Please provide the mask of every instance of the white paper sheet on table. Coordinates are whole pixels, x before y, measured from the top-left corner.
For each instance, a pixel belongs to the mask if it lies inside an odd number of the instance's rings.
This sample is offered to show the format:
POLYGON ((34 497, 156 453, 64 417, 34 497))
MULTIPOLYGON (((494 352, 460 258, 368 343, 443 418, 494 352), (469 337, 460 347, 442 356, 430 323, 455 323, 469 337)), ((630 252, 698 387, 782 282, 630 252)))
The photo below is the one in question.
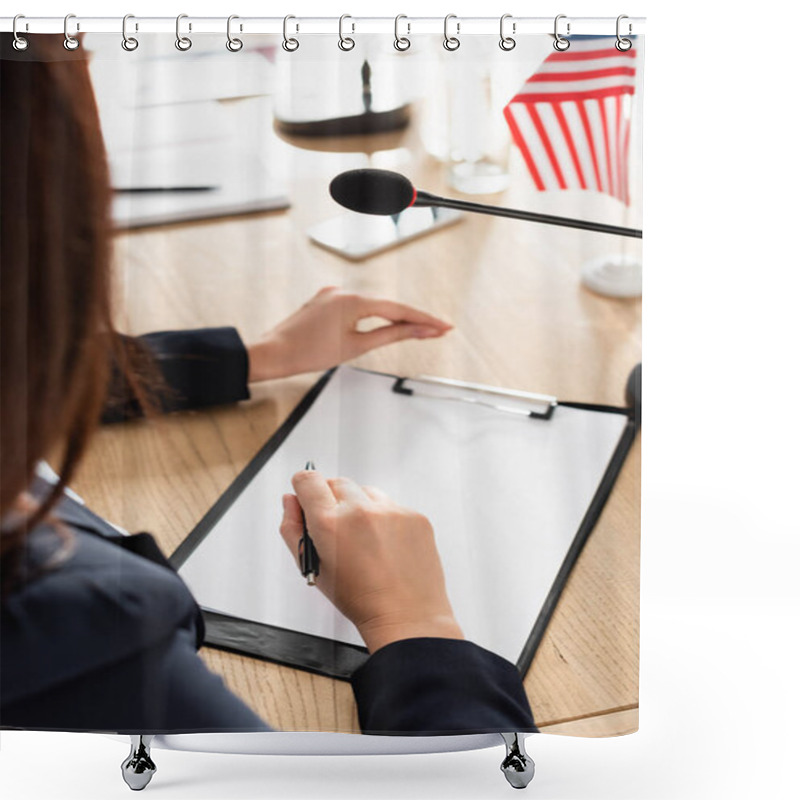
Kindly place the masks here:
POLYGON ((281 495, 291 490, 290 477, 311 459, 325 477, 347 476, 360 483, 381 487, 397 502, 426 514, 433 525, 452 605, 467 638, 514 662, 518 659, 626 426, 627 416, 559 406, 550 420, 544 421, 471 404, 393 393, 393 377, 341 367, 290 434, 181 567, 180 572, 203 607, 236 617, 353 644, 364 645, 356 629, 315 588, 308 588, 278 531, 282 513, 281 495))
POLYGON ((112 214, 118 228, 139 227, 284 208, 288 207, 286 146, 273 136, 258 135, 272 115, 269 98, 251 98, 224 105, 214 102, 155 107, 138 110, 108 108, 101 114, 113 184, 116 189, 164 187, 208 187, 202 191, 119 192, 114 195, 112 214))

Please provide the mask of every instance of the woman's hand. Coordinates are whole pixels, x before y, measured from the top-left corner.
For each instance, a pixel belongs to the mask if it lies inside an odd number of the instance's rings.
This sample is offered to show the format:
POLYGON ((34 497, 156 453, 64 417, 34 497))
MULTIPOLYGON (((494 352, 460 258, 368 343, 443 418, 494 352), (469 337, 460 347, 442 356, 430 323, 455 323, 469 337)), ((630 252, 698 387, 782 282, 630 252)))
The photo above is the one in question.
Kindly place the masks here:
POLYGON ((444 576, 431 525, 424 516, 396 504, 380 490, 361 486, 346 478, 326 479, 317 471, 301 471, 292 480, 296 494, 283 495, 284 515, 280 532, 292 554, 296 556, 303 529, 303 514, 320 559, 320 572, 316 585, 326 596, 357 628, 371 653, 394 641, 417 637, 464 639, 463 634, 455 619, 446 591, 444 576))
POLYGON ((318 292, 311 300, 269 332, 258 342, 248 347, 250 368, 249 381, 254 382, 327 369, 354 358, 378 347, 409 338, 423 339, 441 336, 452 328, 450 324, 415 308, 388 300, 368 297, 343 291, 335 287, 326 287, 318 292), (370 317, 380 317, 387 320, 389 324, 367 331, 358 331, 358 321, 370 317))

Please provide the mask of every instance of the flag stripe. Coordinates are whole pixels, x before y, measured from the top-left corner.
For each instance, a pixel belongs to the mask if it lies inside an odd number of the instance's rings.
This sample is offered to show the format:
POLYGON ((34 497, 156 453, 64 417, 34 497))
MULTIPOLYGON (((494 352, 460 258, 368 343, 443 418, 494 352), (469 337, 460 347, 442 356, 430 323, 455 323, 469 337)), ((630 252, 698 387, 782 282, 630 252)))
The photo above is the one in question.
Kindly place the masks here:
POLYGON ((545 102, 571 100, 599 98, 621 94, 634 94, 634 87, 621 86, 608 86, 608 87, 589 90, 578 90, 561 92, 553 91, 541 91, 542 87, 536 87, 540 90, 536 92, 525 92, 518 95, 511 101, 515 103, 545 102))
POLYGON ((601 69, 579 71, 555 72, 544 72, 531 77, 528 81, 526 85, 536 85, 541 82, 559 82, 583 80, 590 80, 607 77, 622 76, 635 76, 635 69, 621 66, 601 69))
POLYGON ((591 141, 586 132, 579 107, 580 104, 574 101, 566 101, 562 106, 575 142, 581 162, 582 170, 588 189, 600 191, 599 185, 592 160, 591 141))
POLYGON ((626 118, 623 145, 623 151, 624 157, 622 162, 624 179, 623 185, 624 189, 624 195, 623 199, 626 204, 629 204, 630 200, 629 187, 628 180, 629 182, 629 159, 628 159, 630 140, 630 120, 626 118))
POLYGON ((543 191, 545 188, 544 184, 527 147, 524 139, 514 118, 514 114, 510 104, 504 108, 504 115, 508 123, 514 143, 515 143, 520 151, 538 190, 543 191))
POLYGON ((614 69, 635 71, 635 67, 627 60, 612 58, 605 59, 592 59, 584 61, 564 63, 558 62, 549 64, 545 62, 535 75, 531 77, 527 80, 531 80, 540 75, 545 76, 555 73, 583 74, 599 70, 609 70, 614 69))
POLYGON ((592 133, 591 124, 589 120, 587 109, 585 104, 581 103, 578 106, 587 140, 588 140, 598 191, 603 191, 604 184, 600 172, 599 163, 592 133))
POLYGON ((568 50, 561 54, 549 56, 545 63, 546 66, 551 59, 566 63, 573 62, 604 58, 625 58, 633 60, 636 58, 636 49, 633 47, 626 51, 618 51, 615 46, 610 49, 577 50, 573 50, 574 42, 572 47, 568 50))
POLYGON ((621 200, 624 194, 622 181, 623 157, 622 143, 621 139, 623 126, 621 96, 614 97, 615 115, 615 168, 618 191, 616 195, 621 200))
POLYGON ((560 127, 562 135, 566 144, 573 162, 580 186, 583 190, 587 188, 576 147, 561 103, 553 103, 553 110, 560 127))
POLYGON ((598 103, 598 105, 602 129, 602 135, 605 158, 605 165, 608 182, 606 188, 609 194, 614 194, 614 187, 612 166, 610 150, 610 142, 608 121, 604 99, 598 103))
POLYGON ((615 106, 616 96, 603 99, 603 103, 605 110, 605 119, 607 131, 607 148, 609 153, 608 166, 611 178, 610 184, 612 196, 618 196, 619 184, 618 176, 617 139, 617 124, 615 106))
POLYGON ((548 158, 558 184, 561 189, 567 188, 560 166, 559 161, 554 152, 552 144, 543 124, 536 105, 532 104, 527 106, 530 117, 538 134, 548 158))

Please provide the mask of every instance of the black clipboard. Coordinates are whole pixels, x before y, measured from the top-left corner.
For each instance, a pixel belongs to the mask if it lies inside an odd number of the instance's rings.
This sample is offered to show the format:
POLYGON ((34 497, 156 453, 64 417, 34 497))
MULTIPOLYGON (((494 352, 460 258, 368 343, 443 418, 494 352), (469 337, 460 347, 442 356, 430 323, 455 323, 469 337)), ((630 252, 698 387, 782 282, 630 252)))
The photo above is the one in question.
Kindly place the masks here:
MULTIPOLYGON (((224 614, 214 610, 203 608, 206 646, 288 666, 342 680, 349 680, 355 670, 368 659, 368 650, 364 647, 224 614)), ((616 406, 558 401, 558 405, 600 413, 624 415, 627 420, 610 460, 519 656, 515 664, 523 676, 527 673, 548 626, 567 581, 607 501, 641 424, 641 363, 631 371, 625 390, 626 406, 616 406)), ((173 553, 169 561, 176 570, 180 569, 248 485, 272 457, 320 396, 336 371, 336 367, 325 373, 304 396, 286 420, 251 460, 173 553)), ((404 387, 405 378, 384 373, 373 373, 395 379, 394 390, 410 394, 404 387)))

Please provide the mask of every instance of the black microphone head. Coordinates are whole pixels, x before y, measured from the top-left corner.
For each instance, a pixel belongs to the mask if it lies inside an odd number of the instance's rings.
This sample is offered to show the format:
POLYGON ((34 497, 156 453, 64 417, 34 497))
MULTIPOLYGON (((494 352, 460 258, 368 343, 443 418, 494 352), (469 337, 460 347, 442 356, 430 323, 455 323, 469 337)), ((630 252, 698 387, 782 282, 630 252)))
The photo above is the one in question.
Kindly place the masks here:
POLYGON ((398 214, 413 204, 416 197, 416 190, 406 176, 391 171, 365 168, 347 171, 336 176, 330 183, 330 194, 335 201, 346 208, 357 212, 376 215, 389 215, 398 214))

